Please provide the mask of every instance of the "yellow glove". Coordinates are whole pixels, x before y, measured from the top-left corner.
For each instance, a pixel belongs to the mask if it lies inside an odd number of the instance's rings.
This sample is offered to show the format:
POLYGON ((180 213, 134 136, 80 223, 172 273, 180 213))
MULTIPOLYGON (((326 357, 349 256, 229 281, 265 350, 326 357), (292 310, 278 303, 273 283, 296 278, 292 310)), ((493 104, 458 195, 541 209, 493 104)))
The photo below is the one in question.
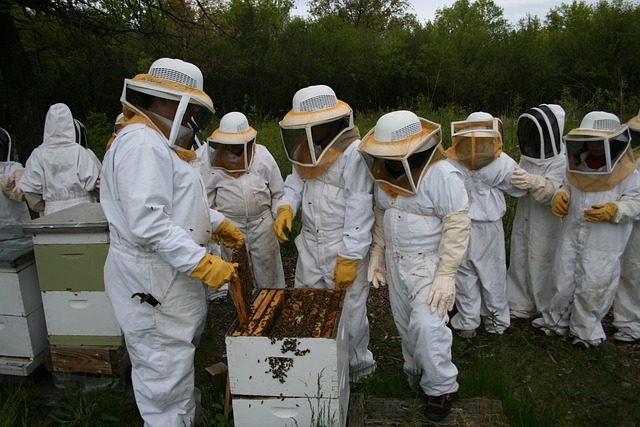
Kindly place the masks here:
POLYGON ((610 203, 592 205, 592 210, 584 210, 584 216, 588 222, 592 222, 593 223, 603 221, 609 221, 614 218, 618 210, 617 204, 613 202, 608 202, 610 203))
POLYGON ((221 240, 224 247, 232 248, 244 244, 244 239, 241 231, 232 224, 225 218, 212 235, 212 239, 219 244, 221 240))
POLYGON ((291 206, 287 205, 283 205, 278 208, 277 212, 277 216, 274 222, 274 232, 280 243, 288 242, 288 238, 284 232, 285 227, 290 232, 292 223, 293 215, 293 210, 291 206))
POLYGON ((238 277, 236 269, 239 265, 236 263, 230 263, 226 262, 219 257, 206 253, 205 256, 201 259, 196 267, 191 274, 190 276, 201 280, 214 289, 218 289, 223 285, 238 277))
POLYGON ((348 259, 338 256, 334 273, 333 280, 335 284, 335 289, 343 289, 345 290, 350 288, 357 276, 357 267, 359 260, 354 260, 348 259))
POLYGON ((569 197, 567 193, 560 191, 553 197, 551 210, 554 215, 560 218, 562 218, 568 214, 569 204, 569 197))

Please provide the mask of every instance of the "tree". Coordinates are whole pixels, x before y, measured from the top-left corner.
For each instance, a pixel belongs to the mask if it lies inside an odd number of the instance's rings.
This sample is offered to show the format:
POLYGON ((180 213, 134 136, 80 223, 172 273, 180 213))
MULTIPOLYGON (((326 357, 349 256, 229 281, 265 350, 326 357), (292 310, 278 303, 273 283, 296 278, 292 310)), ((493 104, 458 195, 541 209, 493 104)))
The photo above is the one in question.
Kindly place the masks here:
POLYGON ((416 21, 416 16, 407 12, 411 4, 406 0, 311 0, 308 2, 309 8, 309 14, 313 17, 317 19, 323 18, 329 16, 336 16, 357 28, 364 28, 381 31, 402 26, 414 24, 416 21))

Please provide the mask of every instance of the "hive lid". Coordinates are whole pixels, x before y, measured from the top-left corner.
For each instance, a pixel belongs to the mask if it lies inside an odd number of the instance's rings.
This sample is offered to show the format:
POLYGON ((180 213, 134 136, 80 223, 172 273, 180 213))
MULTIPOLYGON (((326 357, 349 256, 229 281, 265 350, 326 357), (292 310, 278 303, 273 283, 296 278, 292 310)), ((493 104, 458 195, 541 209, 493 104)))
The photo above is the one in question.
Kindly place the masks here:
POLYGON ((83 203, 33 220, 23 224, 23 228, 26 234, 58 233, 62 232, 67 233, 80 233, 108 231, 108 223, 100 203, 83 203))

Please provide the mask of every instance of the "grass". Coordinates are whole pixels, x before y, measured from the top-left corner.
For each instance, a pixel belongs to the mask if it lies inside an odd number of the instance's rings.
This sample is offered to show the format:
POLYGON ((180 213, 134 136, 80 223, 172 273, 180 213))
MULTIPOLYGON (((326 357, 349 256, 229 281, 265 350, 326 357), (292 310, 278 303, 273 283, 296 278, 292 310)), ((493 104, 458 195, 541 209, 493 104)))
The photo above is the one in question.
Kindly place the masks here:
MULTIPOLYGON (((595 349, 579 350, 563 338, 540 335, 525 320, 516 320, 504 335, 498 336, 480 331, 477 337, 470 341, 454 337, 453 359, 459 370, 460 398, 484 397, 500 401, 512 426, 608 426, 631 427, 640 424, 640 345, 617 345, 610 339, 595 349)), ((0 426, 140 426, 141 422, 130 386, 124 394, 113 394, 105 390, 86 393, 52 388, 45 378, 22 384, 0 382, 0 426)), ((378 362, 378 371, 351 389, 353 393, 362 393, 370 397, 407 398, 421 399, 423 393, 417 388, 409 387, 402 369, 400 342, 390 313, 387 289, 371 289, 369 305, 371 328, 371 348, 378 362)), ((234 317, 233 304, 211 305, 206 328, 196 355, 196 383, 202 392, 202 426, 231 426, 233 417, 230 407, 225 414, 225 383, 210 376, 204 368, 225 359, 224 336, 234 317)), ((252 125, 258 130, 258 142, 268 147, 280 166, 284 177, 291 171, 281 144, 276 119, 252 125)), ((442 123, 445 145, 448 140, 448 122, 466 117, 466 112, 442 110, 431 114, 424 113, 427 118, 442 123)), ((516 119, 508 118, 504 120, 505 151, 517 160, 519 156, 515 136, 516 119)), ((285 274, 290 282, 297 255, 292 237, 282 248, 285 274)), ((503 219, 508 253, 510 231, 517 201, 509 197, 507 212, 503 219)), ((360 114, 355 117, 363 136, 375 123, 380 114, 360 114)), ((577 118, 568 118, 565 132, 577 123, 577 118)), ((291 236, 297 235, 300 225, 296 218, 291 236)), ((414 419, 408 419, 404 425, 421 425, 414 419)), ((610 333, 610 318, 604 325, 610 333)))

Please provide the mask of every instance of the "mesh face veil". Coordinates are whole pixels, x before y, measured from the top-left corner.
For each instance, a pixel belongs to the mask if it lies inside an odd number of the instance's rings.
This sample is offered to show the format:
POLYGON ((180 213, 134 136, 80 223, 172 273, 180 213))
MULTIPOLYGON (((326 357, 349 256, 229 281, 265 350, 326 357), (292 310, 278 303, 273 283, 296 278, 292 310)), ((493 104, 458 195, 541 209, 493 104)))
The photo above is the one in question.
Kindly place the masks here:
POLYGON ((347 131, 354 128, 353 112, 350 106, 342 101, 338 100, 334 92, 330 87, 323 85, 317 85, 300 89, 293 97, 293 108, 288 112, 280 123, 281 135, 285 150, 290 161, 295 164, 307 167, 315 167, 319 165, 325 155, 332 147, 336 140, 347 131))
POLYGON ((640 110, 638 115, 631 118, 627 123, 629 129, 631 140, 631 147, 635 154, 640 152, 640 110))
POLYGON ((80 144, 85 150, 88 146, 88 135, 87 131, 85 127, 79 120, 75 119, 74 118, 75 131, 76 143, 80 144))
POLYGON ((602 175, 610 174, 629 148, 631 138, 628 125, 621 125, 618 117, 610 113, 595 111, 587 114, 583 119, 579 128, 573 129, 564 137, 567 153, 567 167, 570 172, 581 174, 602 175))
POLYGON ((204 128, 215 111, 211 100, 203 90, 203 77, 201 71, 193 64, 176 59, 162 58, 155 61, 151 66, 147 74, 140 74, 131 79, 125 79, 121 101, 126 106, 138 114, 146 117, 157 125, 169 141, 170 146, 184 145, 188 146, 192 141, 194 133, 198 131, 197 123, 200 128, 204 128), (178 102, 177 110, 173 119, 166 123, 148 110, 150 97, 155 97, 178 102))
POLYGON ((8 132, 4 128, 0 128, 0 161, 12 161, 12 143, 11 138, 8 132))
POLYGON ((433 160, 441 141, 441 128, 439 124, 430 121, 419 117, 410 111, 401 110, 386 114, 379 119, 375 127, 369 131, 362 140, 359 150, 372 177, 383 189, 390 187, 399 194, 410 195, 416 194, 426 171, 433 160))
POLYGON ((524 156, 536 159, 548 159, 556 156, 563 152, 562 138, 564 126, 565 116, 564 110, 558 105, 553 104, 549 105, 544 104, 533 108, 527 113, 521 115, 518 120, 517 131, 521 154, 524 156))
POLYGON ((502 151, 502 122, 497 118, 493 118, 490 114, 482 112, 471 113, 465 121, 456 121, 451 123, 452 146, 447 152, 449 156, 463 163, 471 170, 477 170, 485 166, 490 163, 498 157, 502 151))
POLYGON ((248 121, 245 115, 239 112, 230 112, 224 116, 221 120, 219 128, 215 130, 208 139, 208 143, 216 151, 212 160, 212 167, 219 168, 231 173, 243 173, 248 171, 252 163, 257 131, 249 125, 248 121))

